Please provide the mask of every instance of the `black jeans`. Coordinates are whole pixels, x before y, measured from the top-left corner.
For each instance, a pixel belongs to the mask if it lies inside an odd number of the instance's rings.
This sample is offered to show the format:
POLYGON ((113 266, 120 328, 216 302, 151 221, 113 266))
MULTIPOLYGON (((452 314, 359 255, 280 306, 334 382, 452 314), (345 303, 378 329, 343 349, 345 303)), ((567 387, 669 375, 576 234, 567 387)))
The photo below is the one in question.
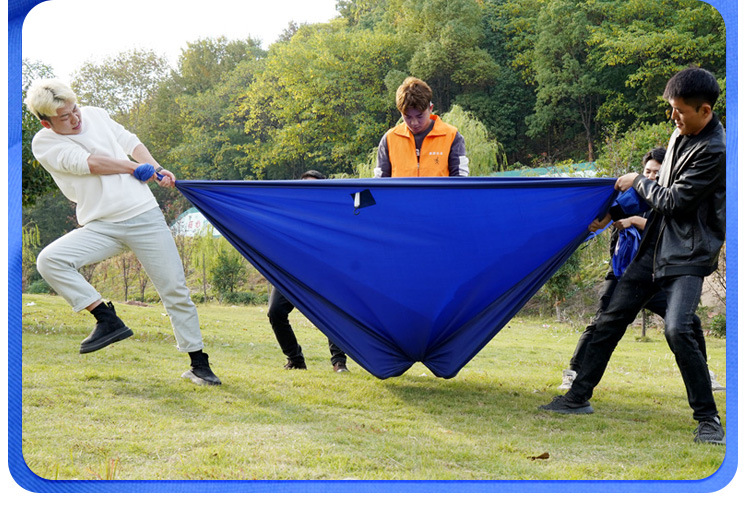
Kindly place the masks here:
POLYGON ((651 298, 660 290, 664 292, 666 302, 665 323, 665 337, 674 355, 685 385, 689 404, 693 410, 693 419, 700 421, 709 420, 718 415, 711 387, 710 377, 705 356, 695 335, 694 322, 695 311, 699 302, 703 284, 703 277, 685 275, 665 278, 654 281, 652 275, 653 249, 649 249, 629 266, 619 281, 607 308, 598 318, 584 357, 581 369, 566 397, 579 402, 590 399, 606 369, 609 359, 628 326, 651 298))
MULTIPOLYGON (((272 328, 283 353, 293 362, 304 362, 304 357, 301 346, 298 343, 293 330, 289 322, 288 316, 295 307, 291 302, 287 299, 274 287, 273 287, 269 297, 268 317, 272 328)), ((334 364, 341 362, 345 364, 347 358, 344 352, 329 340, 329 348, 331 355, 331 363, 334 364)))
MULTIPOLYGON (((569 368, 574 371, 579 372, 581 368, 581 364, 587 348, 592 337, 598 320, 601 315, 607 308, 618 282, 617 277, 610 271, 605 278, 604 284, 599 292, 599 301, 596 314, 589 325, 585 329, 578 341, 576 348, 571 358, 569 368)), ((658 315, 664 319, 666 314, 667 304, 666 296, 663 291, 659 291, 647 302, 644 308, 658 315)), ((693 328, 694 336, 698 344, 699 350, 707 361, 706 343, 700 318, 694 314, 693 317, 693 328)))

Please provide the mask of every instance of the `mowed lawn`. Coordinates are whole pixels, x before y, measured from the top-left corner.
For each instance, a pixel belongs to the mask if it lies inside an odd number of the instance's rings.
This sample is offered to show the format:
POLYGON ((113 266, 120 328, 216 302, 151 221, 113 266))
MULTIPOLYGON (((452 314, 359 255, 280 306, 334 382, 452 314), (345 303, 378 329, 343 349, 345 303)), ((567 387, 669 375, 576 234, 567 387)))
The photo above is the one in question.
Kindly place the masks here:
MULTIPOLYGON (((332 372, 326 338, 295 310, 290 317, 307 357, 307 371, 284 371, 285 359, 275 341, 263 307, 198 306, 206 349, 222 387, 199 387, 179 377, 189 367, 187 354, 177 353, 169 322, 162 305, 138 306, 115 303, 118 312, 136 336, 91 354, 78 355, 78 342, 90 332, 94 319, 87 313, 77 314, 58 296, 23 295, 23 457, 32 472, 46 479, 189 480, 600 480, 698 480, 714 474, 724 459, 725 447, 693 444, 694 423, 675 361, 660 331, 650 328, 648 342, 639 342, 640 328, 628 330, 592 400, 593 415, 569 416, 541 412, 536 408, 562 392, 556 387, 583 328, 535 318, 516 317, 453 380, 439 379, 419 364, 398 378, 379 380, 351 361, 349 375, 332 372)), ((722 383, 725 379, 725 340, 708 337, 709 365, 722 383)), ((726 421, 724 392, 715 393, 721 416, 726 421)))

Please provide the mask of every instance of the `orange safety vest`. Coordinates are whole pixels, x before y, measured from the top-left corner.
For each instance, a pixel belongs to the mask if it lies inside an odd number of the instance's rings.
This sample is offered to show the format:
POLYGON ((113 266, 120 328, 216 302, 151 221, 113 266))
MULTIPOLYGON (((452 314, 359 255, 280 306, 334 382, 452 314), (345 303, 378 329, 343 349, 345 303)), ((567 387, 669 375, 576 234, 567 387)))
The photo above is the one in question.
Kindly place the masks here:
POLYGON ((391 177, 400 177, 449 176, 448 158, 458 128, 445 123, 436 114, 429 117, 435 121, 433 128, 425 137, 421 146, 419 158, 417 157, 415 140, 413 135, 404 122, 389 130, 386 136, 391 167, 391 177))

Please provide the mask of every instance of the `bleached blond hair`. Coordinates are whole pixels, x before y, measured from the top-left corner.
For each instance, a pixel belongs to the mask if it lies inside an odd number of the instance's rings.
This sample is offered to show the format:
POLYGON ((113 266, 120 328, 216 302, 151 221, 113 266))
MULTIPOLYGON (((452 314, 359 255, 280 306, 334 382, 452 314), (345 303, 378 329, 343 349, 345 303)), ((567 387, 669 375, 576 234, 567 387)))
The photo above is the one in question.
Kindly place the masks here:
POLYGON ((77 103, 77 96, 68 85, 57 79, 41 79, 33 82, 26 94, 25 103, 30 112, 40 120, 49 120, 49 118, 57 115, 57 110, 70 102, 77 103))

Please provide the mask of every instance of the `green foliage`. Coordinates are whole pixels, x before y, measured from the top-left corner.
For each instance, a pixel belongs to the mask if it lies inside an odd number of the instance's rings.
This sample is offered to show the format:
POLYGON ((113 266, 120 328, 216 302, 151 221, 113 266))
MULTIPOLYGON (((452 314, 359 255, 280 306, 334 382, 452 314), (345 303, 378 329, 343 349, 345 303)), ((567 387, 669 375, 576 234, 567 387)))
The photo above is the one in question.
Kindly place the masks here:
POLYGON ((228 304, 239 305, 237 304, 248 305, 268 305, 268 293, 244 292, 226 292, 223 296, 223 302, 228 304))
POLYGON ((663 101, 661 97, 667 81, 674 73, 691 64, 701 66, 713 72, 719 78, 725 77, 726 31, 722 18, 713 6, 699 0, 662 0, 655 2, 644 0, 628 0, 615 2, 594 2, 602 22, 592 28, 589 40, 591 62, 606 81, 609 93, 604 101, 599 119, 603 125, 609 125, 618 120, 626 124, 661 121, 663 101))
POLYGON ((600 148, 597 166, 609 176, 618 176, 631 172, 639 172, 643 171, 642 162, 643 156, 651 150, 660 146, 666 148, 670 137, 674 129, 673 125, 666 122, 656 124, 649 124, 643 123, 632 127, 622 134, 618 132, 619 126, 614 126, 606 135, 600 148))
POLYGON ((529 129, 528 134, 532 136, 542 135, 551 131, 559 137, 571 138, 583 131, 588 149, 588 161, 594 161, 594 143, 596 136, 595 118, 603 94, 599 78, 588 62, 587 38, 592 26, 599 22, 587 9, 585 4, 577 0, 552 0, 544 5, 539 13, 536 29, 537 36, 534 46, 534 79, 537 87, 534 113, 528 117, 529 129))
POLYGON ((243 40, 228 40, 225 36, 217 38, 200 39, 189 43, 178 59, 178 70, 175 78, 185 94, 193 95, 210 91, 234 74, 234 70, 243 63, 263 58, 266 54, 260 47, 260 41, 250 38, 243 40))
POLYGON ((374 174, 374 170, 377 165, 377 156, 378 148, 376 147, 371 150, 369 155, 366 160, 355 165, 355 176, 361 178, 371 178, 374 174))
POLYGON ((351 28, 355 26, 362 29, 372 29, 382 22, 387 10, 388 0, 337 0, 337 10, 351 28))
MULTIPOLYGON (((44 194, 56 190, 56 185, 52 178, 35 158, 31 150, 31 144, 33 137, 42 127, 36 117, 27 109, 26 105, 22 103, 22 207, 29 207, 35 204, 44 194)), ((27 90, 35 79, 54 78, 54 72, 50 67, 40 62, 22 61, 22 95, 25 100, 27 90)))
POLYGON ((222 298, 229 293, 234 293, 245 279, 247 275, 245 269, 245 262, 241 255, 234 249, 229 250, 221 249, 216 257, 216 263, 211 269, 211 278, 214 290, 222 298))
POLYGON ((35 270, 36 257, 40 244, 40 233, 38 227, 33 224, 29 224, 22 227, 22 282, 24 286, 35 270))
MULTIPOLYGON (((170 109, 172 123, 166 130, 178 125, 180 134, 165 132, 162 137, 170 145, 165 151, 173 171, 186 178, 207 179, 229 179, 254 178, 256 173, 251 165, 255 157, 241 148, 250 140, 244 130, 245 119, 236 118, 236 109, 244 97, 247 86, 255 81, 262 68, 266 52, 260 48, 260 42, 253 39, 231 41, 223 38, 199 40, 190 44, 180 57, 178 70, 169 81, 163 84, 160 98, 170 109)), ((153 124, 163 128, 163 123, 156 119, 153 124)))
MULTIPOLYGON (((35 225, 39 231, 39 248, 44 247, 65 233, 77 227, 75 212, 75 204, 70 201, 59 191, 55 185, 54 189, 40 196, 33 205, 24 207, 23 212, 23 225, 35 225)), ((48 175, 45 170, 44 174, 48 175)))
POLYGON ((25 292, 29 294, 49 294, 54 292, 46 281, 42 279, 38 279, 30 283, 25 292))
POLYGON ((712 335, 724 338, 726 335, 726 318, 725 314, 721 313, 714 316, 710 319, 709 329, 712 335))
POLYGON ((166 58, 148 50, 132 49, 107 58, 100 62, 88 61, 77 71, 73 75, 71 86, 76 93, 80 104, 99 107, 105 109, 117 120, 133 132, 139 133, 142 114, 148 110, 147 102, 169 74, 168 62, 166 58))
POLYGON ((397 120, 397 113, 384 81, 390 70, 403 69, 405 55, 396 38, 390 34, 359 30, 346 30, 335 27, 304 26, 288 42, 277 44, 270 49, 263 72, 249 87, 237 110, 237 117, 244 120, 249 141, 241 150, 252 158, 252 167, 256 175, 264 174, 270 178, 293 178, 312 168, 328 174, 353 171, 355 164, 363 160, 382 135, 397 120))
POLYGON ((568 259, 542 287, 542 293, 546 294, 551 300, 556 311, 559 321, 561 318, 561 306, 565 300, 574 290, 576 284, 575 279, 579 271, 581 262, 580 249, 571 255, 568 259))
POLYGON ((465 140, 467 152, 469 159, 470 176, 486 176, 498 170, 498 145, 489 134, 485 126, 478 119, 458 105, 454 105, 449 112, 442 117, 445 122, 456 126, 465 140))

